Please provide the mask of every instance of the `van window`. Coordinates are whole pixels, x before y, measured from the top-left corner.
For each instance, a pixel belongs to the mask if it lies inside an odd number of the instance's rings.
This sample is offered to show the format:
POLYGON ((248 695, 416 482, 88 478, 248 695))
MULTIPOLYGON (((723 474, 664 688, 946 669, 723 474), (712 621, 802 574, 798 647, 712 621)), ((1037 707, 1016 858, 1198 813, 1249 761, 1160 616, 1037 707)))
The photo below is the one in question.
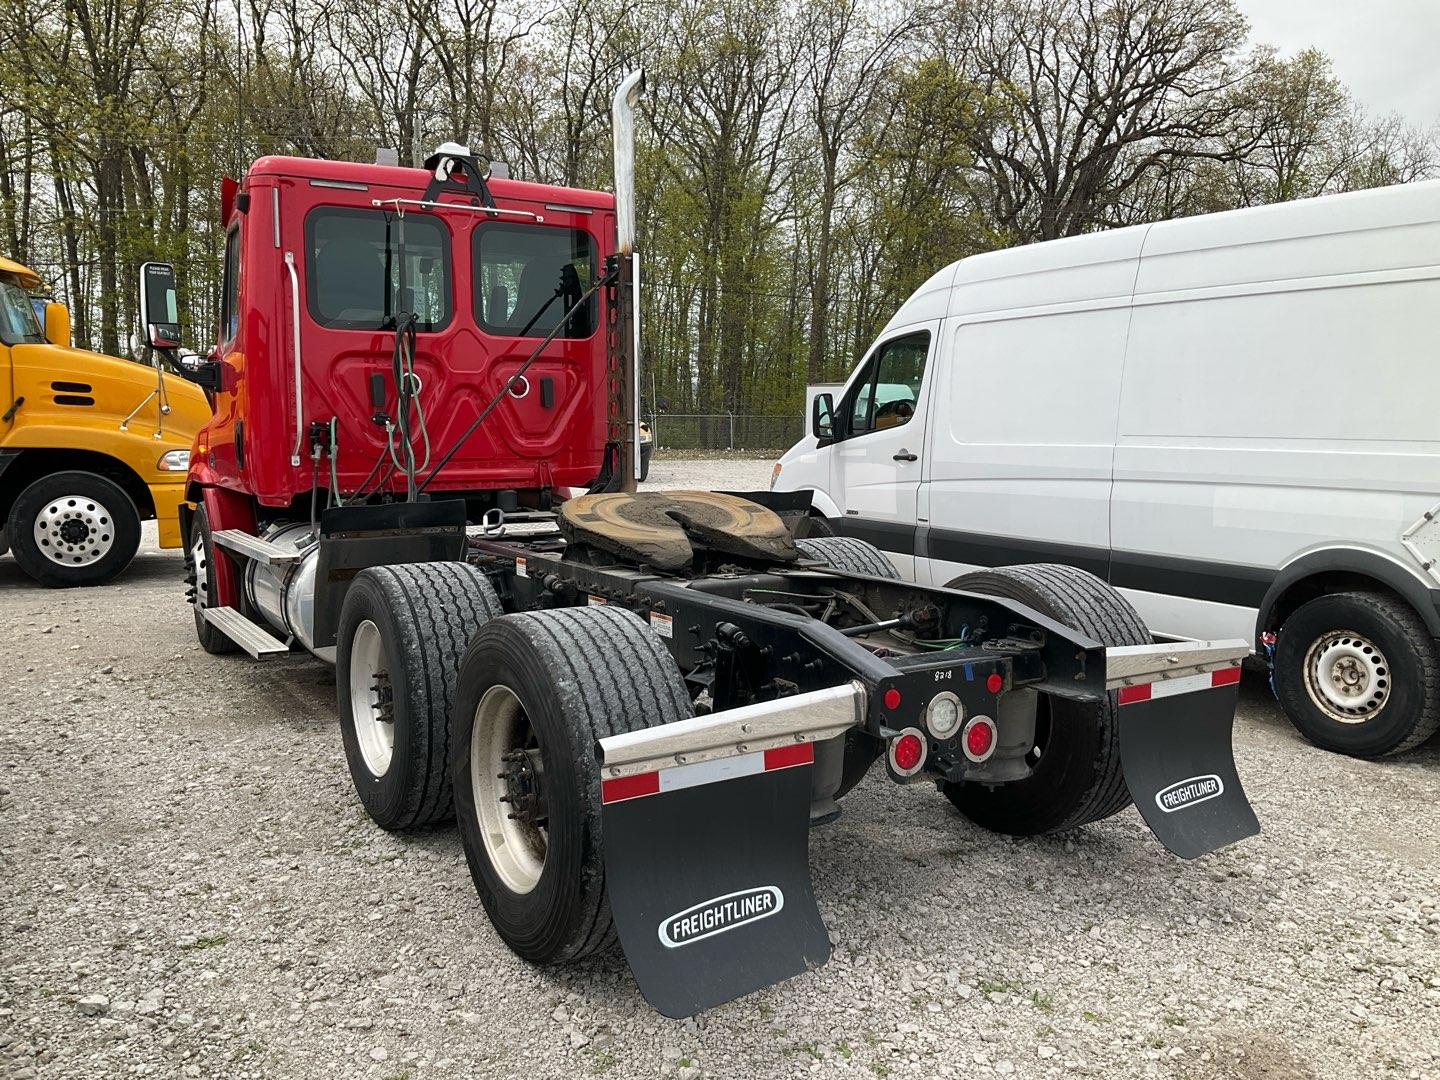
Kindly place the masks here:
POLYGON ((931 334, 923 331, 891 340, 875 350, 847 397, 841 411, 847 422, 846 437, 852 437, 904 425, 913 417, 923 379, 931 334))
MULTIPOLYGON (((526 224, 486 222, 477 227, 474 234, 474 304, 477 322, 490 334, 518 335, 544 307, 544 314, 537 319, 527 335, 538 338, 547 335, 598 276, 595 240, 585 230, 526 224), (563 282, 565 291, 545 308, 563 282)), ((572 339, 589 337, 596 329, 596 303, 593 297, 557 336, 572 339)))
POLYGON ((449 232, 437 218, 422 213, 408 212, 404 220, 405 245, 404 278, 405 296, 400 294, 402 275, 399 254, 400 219, 393 212, 335 207, 318 207, 306 217, 306 280, 310 315, 320 325, 333 328, 373 330, 393 327, 396 312, 407 311, 417 315, 416 329, 421 332, 440 330, 449 322, 451 311, 449 232))
POLYGON ((227 233, 223 270, 220 337, 222 342, 230 342, 235 339, 238 328, 239 230, 236 226, 227 233))

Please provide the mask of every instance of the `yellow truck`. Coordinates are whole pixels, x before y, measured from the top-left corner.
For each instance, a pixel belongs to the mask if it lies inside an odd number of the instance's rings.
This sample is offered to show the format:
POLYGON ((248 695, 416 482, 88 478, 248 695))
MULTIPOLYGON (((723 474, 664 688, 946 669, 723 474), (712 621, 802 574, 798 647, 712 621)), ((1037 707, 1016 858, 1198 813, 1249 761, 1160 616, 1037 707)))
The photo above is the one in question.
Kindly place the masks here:
POLYGON ((40 276, 19 263, 0 256, 0 555, 8 549, 21 569, 41 585, 60 587, 101 584, 110 581, 130 563, 140 543, 142 520, 156 518, 160 547, 181 546, 178 510, 182 502, 193 436, 212 412, 203 391, 191 382, 142 364, 72 348, 68 309, 61 303, 38 304, 28 292, 40 285, 40 276))

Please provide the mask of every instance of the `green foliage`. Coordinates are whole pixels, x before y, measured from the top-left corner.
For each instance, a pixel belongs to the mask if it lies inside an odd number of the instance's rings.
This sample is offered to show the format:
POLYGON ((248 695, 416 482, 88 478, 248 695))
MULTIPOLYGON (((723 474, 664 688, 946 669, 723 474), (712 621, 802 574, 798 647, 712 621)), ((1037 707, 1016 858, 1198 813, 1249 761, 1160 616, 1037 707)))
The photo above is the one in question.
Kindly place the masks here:
POLYGON ((293 154, 369 161, 378 144, 416 165, 436 143, 454 138, 509 164, 515 177, 599 188, 610 187, 609 95, 623 73, 643 63, 651 86, 637 137, 646 410, 799 414, 805 382, 843 379, 905 297, 953 260, 1004 246, 1115 225, 1415 179, 1434 171, 1435 143, 1393 119, 1369 120, 1314 49, 1287 58, 1245 44, 1246 28, 1232 0, 904 0, 891 6, 841 0, 595 0, 542 9, 513 0, 302 0, 238 7, 225 0, 8 0, 0 9, 0 245, 37 270, 72 311, 77 344, 123 353, 135 325, 134 277, 142 260, 165 259, 178 267, 184 341, 203 353, 214 340, 220 284, 218 182, 263 154, 293 154))

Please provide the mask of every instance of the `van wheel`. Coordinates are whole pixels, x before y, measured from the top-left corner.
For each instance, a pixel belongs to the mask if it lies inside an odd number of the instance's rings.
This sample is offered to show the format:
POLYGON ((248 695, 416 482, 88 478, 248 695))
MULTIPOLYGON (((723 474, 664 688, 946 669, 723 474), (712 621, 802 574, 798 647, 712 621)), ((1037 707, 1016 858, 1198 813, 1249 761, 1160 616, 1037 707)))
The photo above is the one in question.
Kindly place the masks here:
POLYGON ((564 962, 610 947, 615 941, 604 870, 599 763, 594 749, 598 738, 691 717, 691 703, 677 666, 656 635, 632 612, 607 606, 514 614, 491 622, 475 638, 465 656, 458 683, 451 769, 457 822, 473 881, 496 931, 517 954, 534 962, 564 962))
MULTIPOLYGON (((943 791, 955 807, 975 824, 1000 833, 1028 836, 1065 830, 1111 816, 1131 804, 1120 759, 1118 703, 1113 692, 1102 705, 1071 701, 1040 694, 1035 746, 1031 751, 1032 773, 1023 780, 990 787, 975 782, 945 783, 943 791)), ((1039 564, 973 572, 950 581, 946 587, 1013 599, 1108 646, 1150 644, 1152 637, 1135 609, 1107 583, 1090 573, 1065 565, 1039 564)))
POLYGON ((93 586, 109 582, 128 566, 138 549, 140 538, 140 516, 130 496, 109 478, 85 471, 64 471, 41 477, 24 489, 11 507, 6 529, 16 562, 29 576, 42 585, 53 587, 93 586))
POLYGON ((460 561, 372 567, 357 574, 344 598, 337 632, 336 685, 342 742, 353 784, 369 816, 385 830, 402 830, 446 820, 453 811, 448 765, 452 707, 461 660, 473 634, 504 611, 493 588, 481 570, 460 561))
POLYGON ((1274 657, 1275 692, 1292 723, 1308 740, 1327 750, 1368 758, 1403 752, 1420 745, 1440 728, 1440 658, 1423 622, 1409 606, 1386 593, 1352 592, 1323 595, 1300 606, 1279 630, 1274 657))
POLYGON ((849 537, 821 536, 812 539, 798 539, 795 544, 805 557, 819 561, 829 568, 839 571, 898 580, 900 576, 894 566, 879 548, 869 542, 849 537))

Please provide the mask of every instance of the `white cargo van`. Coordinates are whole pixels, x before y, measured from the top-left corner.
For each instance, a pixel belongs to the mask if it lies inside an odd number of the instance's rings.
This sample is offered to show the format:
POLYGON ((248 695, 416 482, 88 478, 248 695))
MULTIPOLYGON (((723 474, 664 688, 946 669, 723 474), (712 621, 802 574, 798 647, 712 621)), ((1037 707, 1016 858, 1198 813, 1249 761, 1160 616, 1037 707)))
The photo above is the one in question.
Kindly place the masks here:
POLYGON ((808 436, 776 464, 776 490, 813 489, 815 509, 836 532, 876 542, 905 576, 941 586, 978 567, 1049 561, 1085 568, 1120 588, 1158 636, 1249 639, 1273 665, 1277 694, 1293 722, 1310 740, 1331 749, 1368 757, 1413 748, 1440 726, 1440 522, 1430 523, 1440 501, 1440 182, 1427 182, 1147 225, 991 253, 958 261, 931 278, 899 309, 840 394, 816 397, 808 436))

